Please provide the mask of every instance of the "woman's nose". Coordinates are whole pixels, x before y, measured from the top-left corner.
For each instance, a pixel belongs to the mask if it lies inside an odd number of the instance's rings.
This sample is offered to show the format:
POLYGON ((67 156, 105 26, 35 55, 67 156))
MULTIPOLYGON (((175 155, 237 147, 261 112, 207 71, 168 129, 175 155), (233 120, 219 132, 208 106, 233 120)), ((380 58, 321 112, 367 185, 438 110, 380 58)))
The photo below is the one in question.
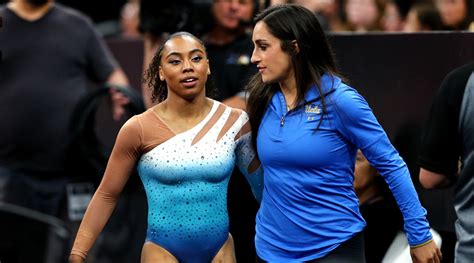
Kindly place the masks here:
POLYGON ((252 52, 251 61, 251 63, 256 64, 260 61, 259 57, 257 56, 255 50, 252 52))
POLYGON ((193 70, 192 65, 192 63, 190 61, 186 60, 184 60, 183 63, 183 72, 191 71, 193 70))

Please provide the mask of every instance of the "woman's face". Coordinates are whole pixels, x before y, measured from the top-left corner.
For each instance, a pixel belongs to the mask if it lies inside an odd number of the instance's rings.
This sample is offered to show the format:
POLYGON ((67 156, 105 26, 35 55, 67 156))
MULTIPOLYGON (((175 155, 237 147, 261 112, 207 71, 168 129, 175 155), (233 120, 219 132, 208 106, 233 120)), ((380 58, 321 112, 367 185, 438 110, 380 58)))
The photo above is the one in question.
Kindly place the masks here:
POLYGON ((437 0, 436 3, 442 19, 443 23, 447 26, 457 26, 466 18, 467 14, 467 7, 466 0, 437 0))
POLYGON ((167 41, 163 49, 159 70, 160 79, 166 81, 168 89, 168 97, 176 95, 185 99, 192 99, 199 95, 205 96, 205 87, 208 75, 210 74, 209 64, 204 47, 194 38, 190 36, 182 35, 181 36, 177 36, 167 41))
POLYGON ((384 14, 383 15, 382 20, 382 24, 384 31, 392 32, 401 31, 402 31, 404 25, 403 20, 396 5, 391 2, 386 5, 384 14))
POLYGON ((375 0, 349 0, 346 5, 345 10, 347 17, 348 22, 356 27, 356 29, 363 29, 367 30, 376 25, 379 12, 376 5, 375 0))
POLYGON ((252 63, 256 64, 262 77, 262 81, 267 84, 269 83, 284 82, 294 76, 293 68, 290 55, 281 49, 281 41, 270 33, 266 25, 263 21, 259 21, 254 27, 252 39, 254 43, 254 48, 251 60, 252 63))

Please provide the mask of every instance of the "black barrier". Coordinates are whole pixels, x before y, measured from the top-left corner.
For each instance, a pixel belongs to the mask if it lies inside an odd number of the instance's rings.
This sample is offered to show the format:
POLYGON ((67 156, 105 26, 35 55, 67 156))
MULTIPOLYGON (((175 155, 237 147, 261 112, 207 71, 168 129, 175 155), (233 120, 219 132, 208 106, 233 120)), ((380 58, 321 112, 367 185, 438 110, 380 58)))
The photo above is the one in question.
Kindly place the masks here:
POLYGON ((130 86, 136 89, 141 94, 142 78, 143 58, 144 54, 143 47, 143 43, 141 40, 125 39, 114 39, 109 41, 108 39, 107 44, 116 59, 119 63, 129 80, 130 86))
POLYGON ((395 137, 398 131, 408 124, 418 124, 424 122, 428 114, 432 99, 442 80, 449 71, 469 61, 474 60, 474 33, 460 32, 435 32, 431 33, 397 34, 338 34, 330 37, 336 54, 337 62, 344 75, 348 77, 351 83, 366 99, 391 139, 395 137))

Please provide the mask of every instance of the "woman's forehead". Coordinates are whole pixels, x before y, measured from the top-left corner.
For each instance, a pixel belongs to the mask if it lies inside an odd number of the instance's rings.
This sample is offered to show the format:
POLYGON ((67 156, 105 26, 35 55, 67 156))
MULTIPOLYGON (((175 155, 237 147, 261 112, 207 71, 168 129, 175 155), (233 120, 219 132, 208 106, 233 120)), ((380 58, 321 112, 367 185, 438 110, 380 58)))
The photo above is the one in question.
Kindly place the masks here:
POLYGON ((180 35, 172 38, 168 40, 165 44, 163 52, 164 54, 165 55, 169 53, 187 53, 198 50, 204 52, 205 52, 204 46, 198 40, 191 36, 184 35, 180 35))

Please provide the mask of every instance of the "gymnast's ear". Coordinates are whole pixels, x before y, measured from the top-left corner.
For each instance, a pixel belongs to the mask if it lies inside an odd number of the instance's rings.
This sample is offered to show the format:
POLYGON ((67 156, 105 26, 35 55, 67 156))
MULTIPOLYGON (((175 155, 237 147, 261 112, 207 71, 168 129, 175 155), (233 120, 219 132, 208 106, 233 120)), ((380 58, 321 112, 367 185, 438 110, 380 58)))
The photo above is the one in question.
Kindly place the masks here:
POLYGON ((164 75, 162 69, 161 65, 160 67, 159 65, 159 77, 161 81, 164 81, 165 80, 164 75))

